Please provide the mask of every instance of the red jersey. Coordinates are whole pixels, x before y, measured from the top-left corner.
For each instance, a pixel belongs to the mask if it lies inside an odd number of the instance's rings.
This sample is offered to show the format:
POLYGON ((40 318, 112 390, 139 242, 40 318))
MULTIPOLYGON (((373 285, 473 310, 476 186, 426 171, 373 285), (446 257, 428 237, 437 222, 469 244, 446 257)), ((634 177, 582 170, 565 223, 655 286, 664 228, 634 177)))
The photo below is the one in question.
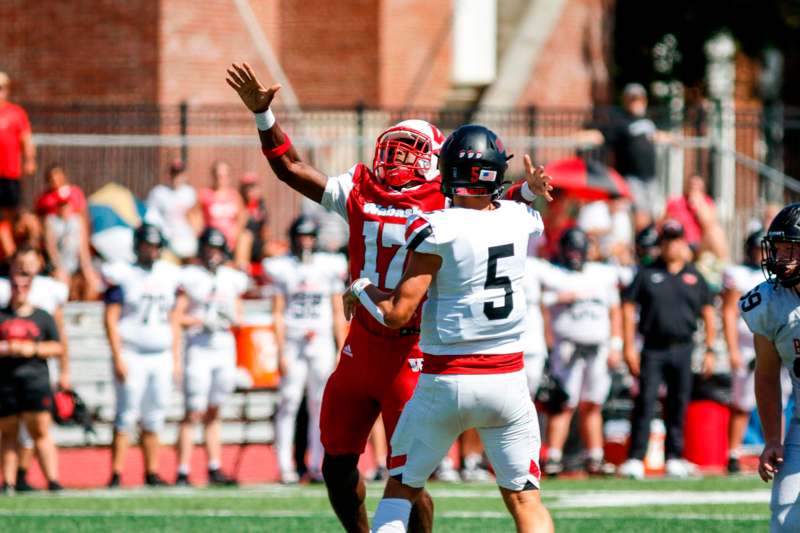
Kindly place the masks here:
MULTIPOLYGON (((408 217, 416 213, 438 210, 445 207, 445 198, 441 191, 440 178, 399 191, 386 187, 376 179, 369 168, 362 164, 357 164, 349 172, 329 179, 321 202, 323 206, 343 217, 349 224, 349 273, 352 280, 362 277, 369 278, 373 284, 382 289, 391 290, 399 283, 405 266, 407 251, 405 247, 405 224, 408 217)), ((356 311, 355 319, 368 331, 385 336, 398 336, 398 331, 384 327, 359 306, 356 311)), ((421 312, 418 308, 406 327, 419 330, 421 312)))
POLYGON ((0 104, 0 177, 8 179, 19 179, 22 173, 21 162, 21 137, 32 130, 27 115, 21 106, 10 103, 0 104))
POLYGON ((36 205, 36 212, 41 216, 45 216, 57 213, 65 198, 72 208, 73 212, 78 213, 82 213, 86 211, 87 207, 85 196, 81 189, 74 185, 70 184, 57 189, 51 189, 43 193, 38 199, 36 205))
POLYGON ((207 188, 200 191, 199 201, 206 225, 216 228, 225 236, 230 248, 234 249, 237 239, 237 226, 242 202, 238 193, 234 189, 216 190, 207 188))

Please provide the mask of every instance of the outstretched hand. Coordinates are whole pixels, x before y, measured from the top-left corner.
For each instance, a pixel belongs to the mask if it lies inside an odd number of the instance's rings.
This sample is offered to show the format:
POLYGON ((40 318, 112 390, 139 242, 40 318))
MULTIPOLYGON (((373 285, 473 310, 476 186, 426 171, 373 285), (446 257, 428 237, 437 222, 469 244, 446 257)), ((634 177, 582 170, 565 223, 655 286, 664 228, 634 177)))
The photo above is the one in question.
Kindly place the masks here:
POLYGON ((276 93, 282 87, 278 84, 265 88, 257 79, 252 69, 246 62, 240 65, 234 64, 227 71, 228 76, 225 81, 236 91, 243 102, 252 113, 258 113, 266 111, 270 106, 276 93))
POLYGON ((549 202, 554 199, 550 193, 554 187, 551 185, 552 177, 546 174, 543 166, 534 167, 530 157, 527 154, 523 157, 525 169, 525 179, 532 192, 538 196, 543 196, 549 202))

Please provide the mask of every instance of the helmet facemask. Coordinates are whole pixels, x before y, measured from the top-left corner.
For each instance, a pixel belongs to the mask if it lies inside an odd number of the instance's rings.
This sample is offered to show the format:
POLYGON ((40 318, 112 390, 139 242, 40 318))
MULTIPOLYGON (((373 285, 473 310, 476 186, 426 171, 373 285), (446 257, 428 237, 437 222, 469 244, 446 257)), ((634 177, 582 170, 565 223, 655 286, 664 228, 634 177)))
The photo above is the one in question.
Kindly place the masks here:
POLYGON ((376 145, 373 163, 373 170, 378 179, 390 186, 396 188, 400 188, 415 182, 423 182, 427 181, 430 170, 436 168, 435 156, 432 151, 432 140, 422 133, 401 127, 389 129, 379 137, 376 145))
POLYGON ((201 259, 203 264, 209 271, 214 272, 227 261, 227 254, 225 248, 215 246, 208 244, 203 244, 201 250, 201 259))
POLYGON ((769 234, 761 241, 763 257, 761 265, 768 282, 775 284, 779 283, 785 287, 790 288, 800 283, 800 239, 790 238, 778 235, 774 236, 769 234))

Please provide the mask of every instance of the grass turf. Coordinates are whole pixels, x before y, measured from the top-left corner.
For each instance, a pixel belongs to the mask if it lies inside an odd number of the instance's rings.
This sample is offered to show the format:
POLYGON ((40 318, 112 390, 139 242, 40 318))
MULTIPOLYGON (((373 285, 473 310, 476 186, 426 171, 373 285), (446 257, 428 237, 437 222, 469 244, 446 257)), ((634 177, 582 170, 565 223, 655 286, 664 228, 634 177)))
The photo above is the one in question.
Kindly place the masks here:
MULTIPOLYGON (((59 495, 40 494, 0 497, 0 531, 94 532, 191 531, 223 532, 236 531, 314 532, 319 533, 340 531, 321 486, 290 487, 261 486, 238 489, 173 489, 106 491, 69 491, 59 495)), ((743 532, 766 531, 769 517, 767 486, 753 478, 719 478, 693 480, 649 480, 642 482, 622 480, 544 480, 543 499, 550 508, 558 532, 704 532, 743 532)), ((476 532, 513 531, 513 523, 507 515, 496 488, 490 484, 450 484, 430 483, 436 506, 435 530, 445 532, 476 532)), ((373 512, 381 492, 381 485, 369 487, 368 510, 373 512)))

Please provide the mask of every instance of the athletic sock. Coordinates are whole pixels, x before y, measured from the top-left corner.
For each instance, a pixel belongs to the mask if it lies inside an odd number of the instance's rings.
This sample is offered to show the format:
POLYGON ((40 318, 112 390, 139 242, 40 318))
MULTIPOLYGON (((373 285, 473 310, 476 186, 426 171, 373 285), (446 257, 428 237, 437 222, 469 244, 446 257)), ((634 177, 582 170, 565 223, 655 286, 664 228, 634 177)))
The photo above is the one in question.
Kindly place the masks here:
POLYGON ((547 459, 556 462, 560 462, 562 459, 562 449, 556 448, 549 448, 547 451, 547 459))
POLYGON ((410 513, 412 505, 410 501, 402 498, 384 498, 379 503, 374 516, 372 533, 405 533, 407 530, 410 513))
POLYGON ((210 471, 219 470, 221 466, 219 461, 217 460, 210 460, 208 464, 208 468, 210 471))
POLYGON ((728 456, 729 458, 738 459, 741 457, 741 452, 740 448, 736 447, 738 448, 729 449, 728 456))
POLYGON ((587 458, 594 461, 602 461, 604 454, 603 448, 592 448, 587 451, 587 458))
POLYGON ((190 465, 185 464, 180 464, 178 467, 178 474, 187 475, 187 477, 190 471, 189 466, 190 465))

